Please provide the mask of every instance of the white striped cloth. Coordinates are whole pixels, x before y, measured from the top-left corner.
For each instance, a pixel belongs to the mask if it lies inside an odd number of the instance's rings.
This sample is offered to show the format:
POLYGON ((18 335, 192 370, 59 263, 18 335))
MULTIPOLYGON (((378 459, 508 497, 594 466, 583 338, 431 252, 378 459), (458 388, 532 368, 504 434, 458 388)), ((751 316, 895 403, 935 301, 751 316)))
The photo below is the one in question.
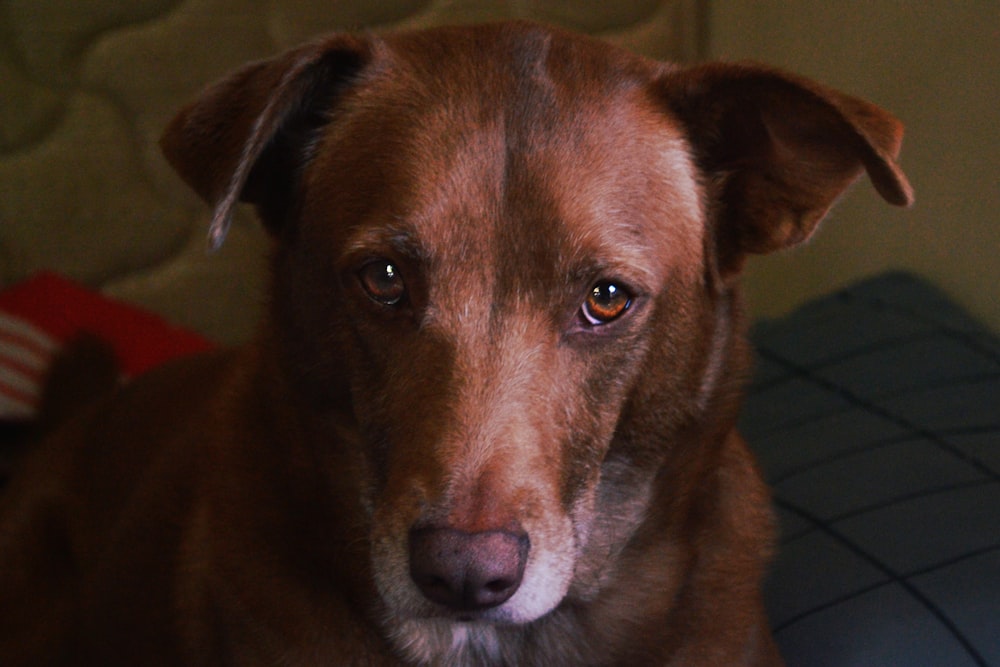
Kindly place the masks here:
POLYGON ((59 342, 44 331, 26 320, 0 311, 0 419, 13 421, 31 419, 36 413, 45 376, 52 358, 59 348, 59 342))

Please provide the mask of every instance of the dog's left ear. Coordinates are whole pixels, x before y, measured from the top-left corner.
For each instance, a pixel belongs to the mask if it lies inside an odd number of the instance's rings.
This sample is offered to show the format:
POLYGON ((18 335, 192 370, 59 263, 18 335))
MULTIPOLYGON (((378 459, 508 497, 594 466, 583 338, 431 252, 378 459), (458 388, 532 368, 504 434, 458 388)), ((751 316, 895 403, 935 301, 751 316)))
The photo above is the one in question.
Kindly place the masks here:
POLYGON ((159 143, 164 154, 188 185, 215 209, 208 238, 215 249, 224 241, 237 201, 254 203, 262 220, 272 233, 283 223, 300 172, 309 158, 316 131, 327 122, 327 115, 336 99, 351 83, 371 57, 371 45, 367 40, 349 35, 339 35, 301 47, 268 60, 252 63, 207 88, 194 102, 182 109, 167 127, 159 143))
POLYGON ((905 206, 912 202, 912 189, 895 161, 902 143, 903 125, 887 112, 871 104, 786 73, 756 65, 712 63, 670 73, 657 83, 657 90, 685 126, 709 192, 709 206, 717 271, 723 279, 739 272, 748 253, 766 253, 807 240, 840 194, 865 170, 880 195, 891 204, 905 206))

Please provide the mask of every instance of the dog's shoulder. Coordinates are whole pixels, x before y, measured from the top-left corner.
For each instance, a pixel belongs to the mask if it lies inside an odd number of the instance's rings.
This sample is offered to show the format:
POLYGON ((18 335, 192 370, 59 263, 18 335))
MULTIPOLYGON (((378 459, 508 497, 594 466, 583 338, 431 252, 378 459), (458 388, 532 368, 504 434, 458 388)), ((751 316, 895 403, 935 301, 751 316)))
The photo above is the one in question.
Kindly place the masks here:
POLYGON ((96 589, 131 598, 117 609, 171 608, 157 599, 170 596, 169 568, 175 556, 185 518, 195 512, 197 467, 203 464, 199 457, 224 430, 226 401, 221 397, 240 371, 240 351, 206 353, 166 364, 89 403, 27 452, 0 498, 0 663, 17 664, 49 654, 53 646, 78 647, 72 637, 84 631, 75 611, 85 597, 96 589), (130 572, 123 554, 138 551, 148 554, 145 563, 161 563, 160 571, 130 572))
POLYGON ((202 354, 168 363, 88 403, 26 452, 8 487, 0 498, 0 521, 44 494, 51 496, 69 494, 76 498, 102 496, 111 507, 125 502, 134 484, 149 484, 147 470, 163 456, 179 459, 191 455, 187 450, 210 437, 213 428, 224 416, 219 394, 231 377, 238 372, 238 352, 229 350, 202 354))

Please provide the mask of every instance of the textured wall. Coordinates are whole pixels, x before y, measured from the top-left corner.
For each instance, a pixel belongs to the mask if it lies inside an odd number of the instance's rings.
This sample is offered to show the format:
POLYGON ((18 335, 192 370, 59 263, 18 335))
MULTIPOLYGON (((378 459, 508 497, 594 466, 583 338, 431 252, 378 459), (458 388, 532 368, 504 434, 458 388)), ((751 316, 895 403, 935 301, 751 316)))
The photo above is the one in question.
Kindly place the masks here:
POLYGON ((115 295, 146 305, 174 319, 223 340, 241 339, 253 327, 260 298, 261 260, 266 242, 254 223, 236 224, 221 254, 206 257, 204 236, 207 211, 181 184, 162 159, 155 144, 161 129, 177 108, 211 80, 246 61, 268 55, 322 32, 363 27, 390 28, 512 17, 530 18, 567 25, 658 58, 690 58, 699 43, 695 0, 589 0, 570 3, 560 0, 391 0, 382 2, 305 0, 3 0, 0 9, 0 287, 52 267, 115 295))

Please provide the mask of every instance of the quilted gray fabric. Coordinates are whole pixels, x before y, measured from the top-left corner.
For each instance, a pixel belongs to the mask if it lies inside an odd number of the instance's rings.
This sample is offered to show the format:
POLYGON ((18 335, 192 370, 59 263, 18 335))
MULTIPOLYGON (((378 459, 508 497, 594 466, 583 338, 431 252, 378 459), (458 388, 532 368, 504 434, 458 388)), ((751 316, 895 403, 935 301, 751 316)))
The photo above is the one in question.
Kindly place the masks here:
POLYGON ((752 333, 759 352, 758 370, 746 403, 741 427, 759 456, 775 492, 782 528, 780 551, 768 585, 767 600, 778 640, 790 665, 831 666, 929 666, 1000 665, 1000 341, 932 287, 906 274, 884 275, 806 305, 784 318, 758 325, 752 333))

